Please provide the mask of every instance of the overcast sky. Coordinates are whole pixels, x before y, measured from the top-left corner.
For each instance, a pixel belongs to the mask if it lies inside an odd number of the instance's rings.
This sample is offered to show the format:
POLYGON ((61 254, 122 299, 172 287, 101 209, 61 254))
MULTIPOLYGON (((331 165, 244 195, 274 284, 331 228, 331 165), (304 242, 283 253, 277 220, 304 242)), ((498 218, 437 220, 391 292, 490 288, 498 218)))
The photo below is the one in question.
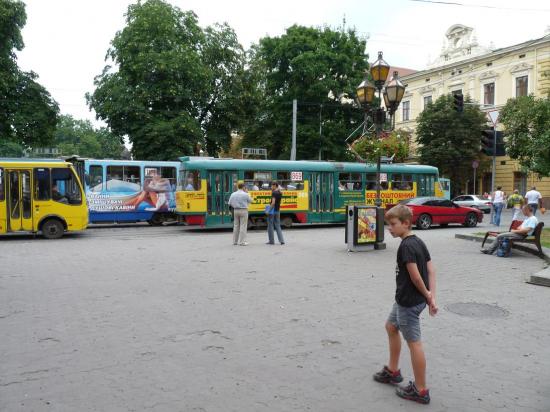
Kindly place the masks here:
MULTIPOLYGON (((335 1, 287 0, 270 1, 254 0, 170 0, 170 3, 184 10, 194 10, 202 27, 218 22, 227 22, 236 32, 245 49, 265 35, 278 36, 292 25, 341 27, 345 19, 346 27, 355 27, 359 35, 368 36, 367 51, 374 61, 378 50, 384 51, 384 59, 392 65, 422 70, 429 61, 438 57, 446 31, 452 24, 463 24, 474 28, 480 44, 488 46, 492 41, 497 49, 543 36, 550 22, 550 0, 535 0, 519 2, 515 0, 442 0, 463 5, 446 5, 415 0, 339 0, 335 1)), ((25 48, 17 57, 22 70, 37 72, 40 83, 45 86, 58 103, 63 114, 70 114, 79 119, 91 119, 97 126, 94 113, 89 111, 85 102, 84 93, 93 91, 93 78, 102 72, 106 52, 116 32, 124 27, 124 15, 129 4, 136 2, 128 0, 26 0, 27 23, 23 30, 25 48)))

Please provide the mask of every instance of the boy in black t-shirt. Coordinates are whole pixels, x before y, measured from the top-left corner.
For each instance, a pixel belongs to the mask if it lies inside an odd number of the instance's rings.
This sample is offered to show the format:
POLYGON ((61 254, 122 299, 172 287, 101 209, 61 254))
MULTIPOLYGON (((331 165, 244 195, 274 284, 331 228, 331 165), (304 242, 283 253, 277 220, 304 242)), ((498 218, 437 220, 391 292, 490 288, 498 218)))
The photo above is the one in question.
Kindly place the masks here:
POLYGON ((427 389, 425 376, 426 362, 421 340, 420 322, 419 317, 427 303, 430 315, 435 316, 438 310, 435 299, 435 272, 430 255, 423 241, 414 235, 411 230, 412 220, 412 211, 404 205, 398 205, 386 212, 386 220, 389 225, 389 230, 393 237, 400 237, 402 240, 397 252, 396 281, 395 301, 385 326, 389 340, 389 363, 379 372, 373 375, 374 380, 383 383, 397 384, 403 380, 398 366, 401 347, 400 331, 408 344, 415 381, 405 386, 396 387, 396 394, 402 398, 426 404, 430 402, 429 390, 427 389))

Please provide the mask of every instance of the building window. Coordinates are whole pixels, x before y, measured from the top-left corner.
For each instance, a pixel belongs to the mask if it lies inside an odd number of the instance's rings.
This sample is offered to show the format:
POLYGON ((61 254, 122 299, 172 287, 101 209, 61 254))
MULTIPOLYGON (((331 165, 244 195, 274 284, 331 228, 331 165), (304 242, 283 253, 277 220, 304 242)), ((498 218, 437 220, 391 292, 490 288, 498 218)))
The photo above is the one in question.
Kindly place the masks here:
POLYGON ((450 93, 454 96, 455 95, 462 95, 462 89, 456 89, 458 90, 454 90, 450 93))
POLYGON ((486 83, 488 84, 484 84, 484 104, 489 105, 494 105, 495 99, 495 83, 486 83))
POLYGON ((525 96, 529 95, 528 94, 528 77, 526 74, 525 76, 521 76, 516 78, 516 97, 525 96))
POLYGON ((408 121, 410 118, 410 101, 406 101, 402 103, 402 115, 403 121, 408 121))
POLYGON ((432 97, 431 95, 429 96, 424 96, 423 100, 424 102, 424 108, 425 108, 430 104, 432 103, 432 97))

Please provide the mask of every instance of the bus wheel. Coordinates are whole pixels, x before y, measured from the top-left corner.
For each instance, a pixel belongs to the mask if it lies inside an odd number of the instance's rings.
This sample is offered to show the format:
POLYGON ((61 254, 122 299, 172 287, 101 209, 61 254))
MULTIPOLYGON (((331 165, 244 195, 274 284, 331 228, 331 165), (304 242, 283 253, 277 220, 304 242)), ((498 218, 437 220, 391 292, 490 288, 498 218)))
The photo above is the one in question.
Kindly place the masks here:
POLYGON ((58 239, 62 237, 64 233, 64 229, 63 224, 59 220, 55 219, 47 219, 42 225, 42 235, 47 239, 58 239))
POLYGON ((291 217, 287 216, 281 219, 281 223, 283 227, 288 228, 289 228, 292 226, 293 222, 291 217))
POLYGON ((161 226, 164 220, 160 214, 156 213, 147 221, 151 226, 161 226))
POLYGON ((430 228, 432 221, 431 217, 427 214, 423 214, 418 217, 416 225, 418 229, 420 229, 425 230, 430 228))

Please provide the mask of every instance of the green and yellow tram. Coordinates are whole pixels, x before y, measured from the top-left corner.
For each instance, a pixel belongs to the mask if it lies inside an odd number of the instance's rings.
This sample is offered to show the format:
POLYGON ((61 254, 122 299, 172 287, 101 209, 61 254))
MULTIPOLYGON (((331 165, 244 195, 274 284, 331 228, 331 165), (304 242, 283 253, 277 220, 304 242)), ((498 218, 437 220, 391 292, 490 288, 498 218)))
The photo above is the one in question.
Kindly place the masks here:
MULTIPOLYGON (((248 160, 198 157, 181 157, 179 182, 176 194, 176 212, 181 220, 187 224, 211 227, 232 225, 232 218, 228 203, 229 196, 235 191, 238 182, 244 182, 253 200, 250 210, 250 226, 265 225, 265 207, 271 200, 270 182, 275 180, 280 184, 283 196, 281 207, 281 223, 288 228, 294 223, 337 223, 345 221, 345 206, 353 204, 359 205, 374 204, 376 196, 376 166, 371 164, 315 161, 248 160)), ((401 200, 417 196, 443 196, 438 178, 438 169, 432 166, 399 164, 382 164, 381 169, 381 200, 386 207, 397 203, 401 200)))

